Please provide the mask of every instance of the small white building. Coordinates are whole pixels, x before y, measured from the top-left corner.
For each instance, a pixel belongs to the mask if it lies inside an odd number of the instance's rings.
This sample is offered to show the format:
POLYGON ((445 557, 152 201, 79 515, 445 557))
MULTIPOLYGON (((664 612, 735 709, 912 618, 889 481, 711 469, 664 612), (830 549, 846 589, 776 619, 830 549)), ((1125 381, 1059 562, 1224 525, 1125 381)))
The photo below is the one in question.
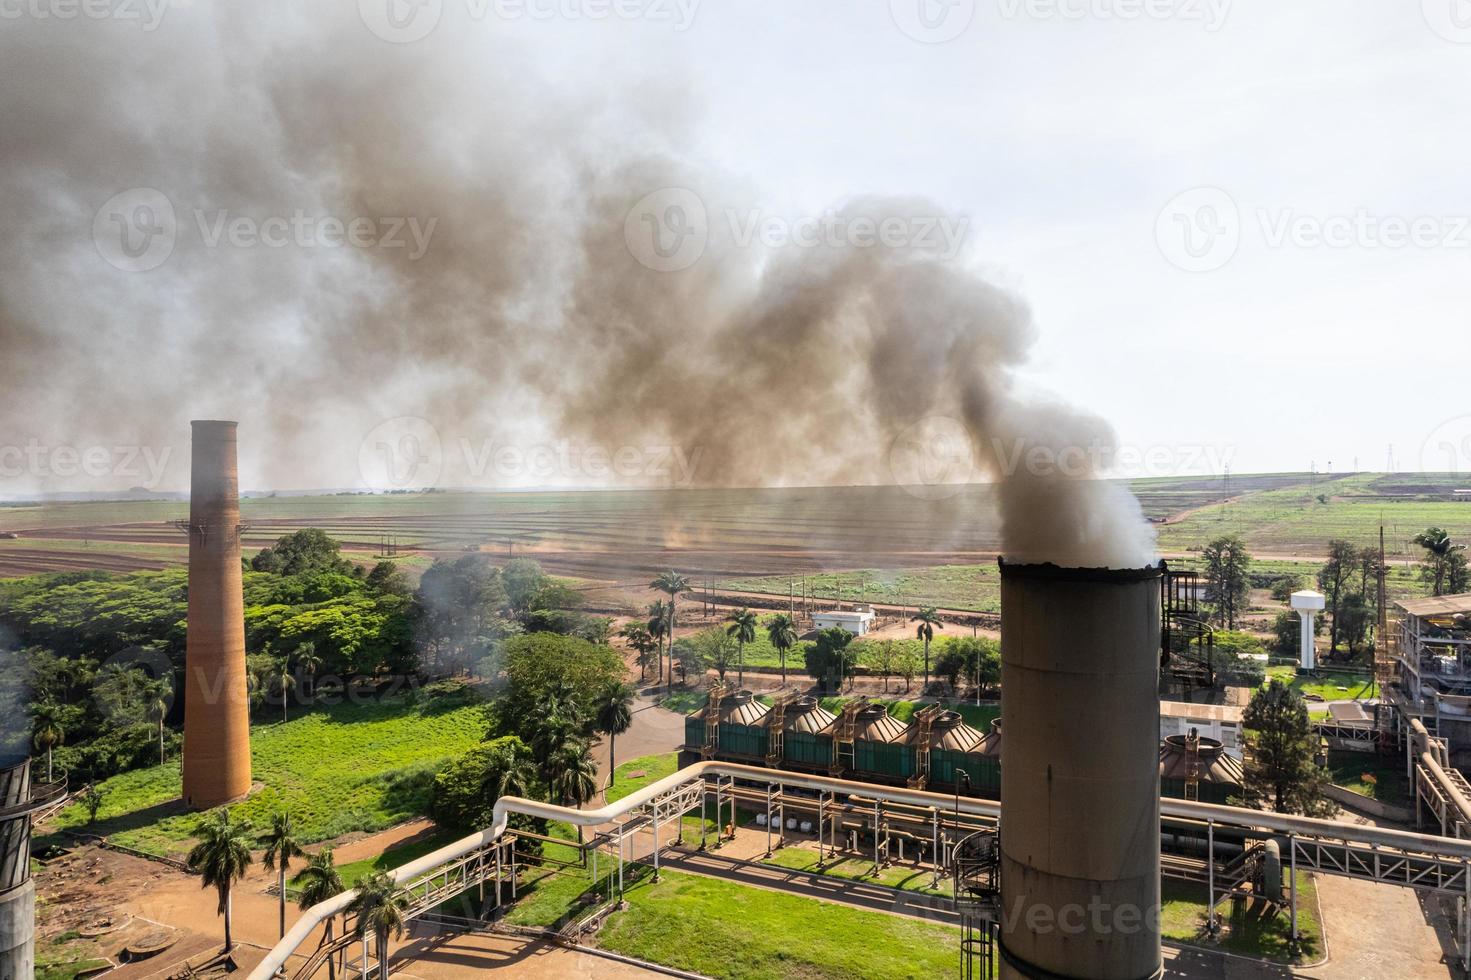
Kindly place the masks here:
POLYGON ((871 628, 876 615, 871 609, 857 609, 851 610, 838 610, 818 612, 813 614, 814 627, 819 631, 834 627, 841 627, 856 636, 864 636, 871 628))
POLYGON ((1161 740, 1173 735, 1187 735, 1192 728, 1201 736, 1219 740, 1226 752, 1239 760, 1242 758, 1241 731, 1243 708, 1237 706, 1184 702, 1160 701, 1160 732, 1161 740))

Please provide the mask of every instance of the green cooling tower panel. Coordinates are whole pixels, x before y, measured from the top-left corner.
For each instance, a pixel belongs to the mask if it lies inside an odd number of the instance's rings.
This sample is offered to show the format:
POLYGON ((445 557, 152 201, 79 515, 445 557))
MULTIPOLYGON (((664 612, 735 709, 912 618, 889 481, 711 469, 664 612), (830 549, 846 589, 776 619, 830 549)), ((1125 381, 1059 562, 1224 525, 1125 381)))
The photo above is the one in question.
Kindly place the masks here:
POLYGON ((790 763, 823 767, 831 766, 831 738, 807 733, 793 732, 783 735, 783 752, 785 760, 790 763))
POLYGON ((722 754, 737 754, 751 756, 764 756, 767 748, 768 731, 764 728, 754 728, 742 725, 723 723, 720 726, 720 750, 722 754))
POLYGON ((930 752, 930 777, 932 782, 953 786, 957 778, 956 769, 963 770, 970 778, 973 793, 992 799, 999 799, 1000 781, 1000 770, 997 760, 993 757, 941 749, 935 749, 930 752))
POLYGON ((855 767, 858 771, 899 778, 906 778, 914 773, 914 754, 911 748, 905 744, 873 742, 860 740, 855 742, 855 767))
POLYGON ((684 724, 685 732, 685 744, 689 746, 700 746, 704 744, 706 723, 703 717, 696 715, 694 716, 686 717, 684 724))

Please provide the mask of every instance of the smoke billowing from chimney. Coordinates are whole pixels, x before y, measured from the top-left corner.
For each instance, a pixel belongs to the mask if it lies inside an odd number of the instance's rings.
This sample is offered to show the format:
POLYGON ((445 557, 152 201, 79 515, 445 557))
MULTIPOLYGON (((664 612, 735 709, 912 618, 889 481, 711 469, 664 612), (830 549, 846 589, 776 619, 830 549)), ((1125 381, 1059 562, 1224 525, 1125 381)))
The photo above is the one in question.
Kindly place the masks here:
MULTIPOLYGON (((1028 453, 1039 446, 1051 460, 1113 443, 1102 420, 1017 392, 1013 379, 1034 337, 1028 307, 928 241, 876 246, 851 236, 807 247, 743 243, 736 217, 761 207, 759 195, 680 151, 698 111, 669 79, 597 86, 560 84, 491 28, 440 31, 419 44, 385 45, 363 28, 350 4, 297 10, 270 4, 173 9, 152 34, 112 21, 11 21, 0 35, 0 58, 25 84, 0 89, 0 201, 10 219, 1 243, 0 410, 24 438, 183 447, 182 419, 213 416, 248 419, 263 451, 241 461, 256 486, 351 486, 361 437, 383 419, 413 414, 494 440, 563 438, 609 446, 660 444, 700 453, 695 485, 724 486, 894 482, 890 447, 925 417, 953 418, 971 437, 979 477, 997 478, 1008 552, 1018 560, 1113 566, 1145 564, 1153 539, 1128 491, 1095 479, 1096 465, 1034 466, 1028 453), (675 272, 649 268, 629 246, 630 211, 650 194, 670 187, 692 191, 708 221, 699 258, 675 272), (322 218, 371 220, 362 245, 322 246, 322 218), (166 226, 172 208, 167 254, 155 268, 141 231, 166 226), (122 192, 122 218, 98 210, 122 192)), ((960 220, 925 200, 876 196, 835 204, 839 221, 900 219, 909 227, 960 220)))

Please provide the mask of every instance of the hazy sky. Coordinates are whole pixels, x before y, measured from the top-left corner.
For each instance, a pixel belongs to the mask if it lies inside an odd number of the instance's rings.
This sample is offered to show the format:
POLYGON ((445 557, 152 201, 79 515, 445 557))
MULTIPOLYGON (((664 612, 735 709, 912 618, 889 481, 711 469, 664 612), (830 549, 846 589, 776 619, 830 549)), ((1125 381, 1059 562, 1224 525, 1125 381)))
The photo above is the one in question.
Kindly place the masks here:
MULTIPOLYGON (((818 0, 319 0, 298 9, 268 3, 223 15, 204 0, 0 0, 0 57, 17 66, 0 103, 0 150, 19 166, 0 186, 14 235, 0 254, 1 383, 11 388, 0 440, 0 493, 183 484, 188 416, 248 416, 259 408, 225 378, 175 398, 177 333, 199 299, 186 248, 158 275, 95 265, 108 217, 107 193, 161 186, 134 145, 177 168, 163 194, 182 208, 201 199, 176 183, 227 153, 246 161, 227 183, 200 181, 216 207, 268 198, 271 181, 323 184, 311 154, 289 154, 295 134, 333 128, 332 110, 312 111, 312 86, 297 84, 286 99, 269 83, 319 74, 323 91, 370 79, 352 96, 359 135, 374 101, 430 117, 443 182, 472 182, 488 152, 524 195, 554 202, 578 160, 633 156, 643 142, 688 173, 720 172, 723 190, 706 201, 712 238, 765 223, 800 232, 864 195, 925 199, 946 210, 958 258, 1031 306, 1036 338, 1019 380, 1106 418, 1139 460, 1132 473, 1384 468, 1391 443, 1397 469, 1471 469, 1471 333, 1466 296, 1471 277, 1471 2, 1462 0, 900 0, 858 3, 818 0), (142 428, 152 405, 169 435, 134 438, 174 454, 160 480, 18 472, 26 446, 114 447, 142 428), (91 106, 80 80, 132 92, 125 120, 91 106), (248 134, 262 116, 282 117, 280 153, 248 134), (128 373, 100 405, 90 373, 128 373), (576 142, 572 164, 546 151, 576 142), (456 92, 417 83, 431 74, 456 92)), ((400 392, 420 382, 409 337, 399 372, 353 391, 352 406, 322 409, 321 425, 349 418, 336 448, 316 440, 272 447, 290 466, 245 466, 246 485, 358 486, 359 443, 370 421, 429 413, 400 392)), ((294 358, 304 313, 264 306, 258 337, 215 326, 214 342, 245 372, 294 358)), ((558 429, 529 398, 499 420, 551 441, 558 429)), ((557 279, 560 259, 531 250, 499 276, 557 279)), ((249 276, 264 262, 294 269, 292 248, 229 256, 249 276)), ((278 433, 300 407, 278 396, 269 407, 278 433)), ((332 276, 313 266, 314 303, 330 304, 332 276)), ((193 216, 181 216, 180 236, 209 233, 193 216)), ((433 214, 452 237, 455 213, 433 214)), ((371 209, 373 188, 353 196, 371 209)))

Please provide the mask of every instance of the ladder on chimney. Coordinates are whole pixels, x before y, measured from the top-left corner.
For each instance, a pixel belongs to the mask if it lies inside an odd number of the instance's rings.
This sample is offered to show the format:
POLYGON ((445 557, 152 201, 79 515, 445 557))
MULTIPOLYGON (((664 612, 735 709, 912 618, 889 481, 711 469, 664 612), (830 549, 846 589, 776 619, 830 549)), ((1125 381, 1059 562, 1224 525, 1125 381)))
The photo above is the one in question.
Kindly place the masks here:
POLYGON ((908 780, 908 788, 913 789, 924 789, 928 784, 931 772, 930 756, 934 735, 934 723, 943 712, 943 708, 937 704, 932 704, 922 708, 915 714, 914 718, 918 725, 916 745, 916 771, 908 780))
POLYGON ((855 766, 855 739, 859 714, 870 705, 867 697, 860 696, 845 703, 835 728, 833 739, 833 762, 830 774, 834 777, 840 777, 849 769, 855 766))
POLYGON ((701 752, 702 758, 708 760, 714 758, 719 750, 719 733, 721 709, 722 703, 728 692, 727 685, 720 680, 711 684, 705 710, 705 738, 701 752))
POLYGON ((1199 786, 1202 770, 1199 751, 1200 741, 1198 730, 1192 727, 1187 734, 1185 742, 1187 762, 1187 772, 1184 789, 1185 800, 1199 802, 1199 786))
POLYGON ((766 765, 771 768, 779 768, 783 757, 784 747, 783 743, 785 714, 787 709, 800 695, 796 692, 787 692, 777 698, 768 714, 768 743, 766 757, 766 765))

